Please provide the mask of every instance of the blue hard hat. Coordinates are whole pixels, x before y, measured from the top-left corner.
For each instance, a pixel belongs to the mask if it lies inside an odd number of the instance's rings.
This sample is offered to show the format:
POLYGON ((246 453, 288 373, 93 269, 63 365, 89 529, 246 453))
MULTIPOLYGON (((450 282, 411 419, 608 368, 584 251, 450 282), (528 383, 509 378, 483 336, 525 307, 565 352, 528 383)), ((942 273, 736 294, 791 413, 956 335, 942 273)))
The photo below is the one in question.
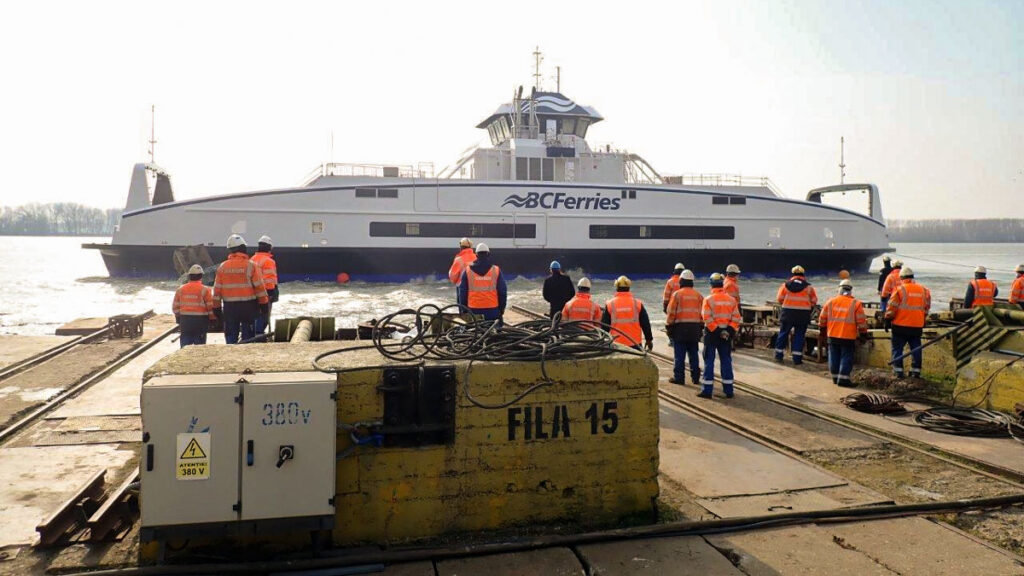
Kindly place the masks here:
POLYGON ((556 260, 552 261, 549 267, 551 269, 559 270, 562 268, 561 267, 560 263, 556 260))

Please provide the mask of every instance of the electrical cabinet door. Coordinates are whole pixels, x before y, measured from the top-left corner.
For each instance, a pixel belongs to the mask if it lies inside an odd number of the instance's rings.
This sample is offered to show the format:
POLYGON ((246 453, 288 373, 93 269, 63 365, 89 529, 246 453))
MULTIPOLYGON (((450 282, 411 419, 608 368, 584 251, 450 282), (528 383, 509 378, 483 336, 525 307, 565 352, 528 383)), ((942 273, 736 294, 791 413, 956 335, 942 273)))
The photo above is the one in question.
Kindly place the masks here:
POLYGON ((241 520, 334 515, 336 452, 336 379, 330 375, 305 373, 288 374, 259 374, 244 386, 242 453, 241 520))
POLYGON ((239 385, 234 383, 203 381, 209 378, 167 376, 148 381, 141 392, 141 405, 144 439, 141 467, 141 522, 144 527, 231 521, 237 520, 239 465, 240 410, 236 399, 239 394, 239 385))

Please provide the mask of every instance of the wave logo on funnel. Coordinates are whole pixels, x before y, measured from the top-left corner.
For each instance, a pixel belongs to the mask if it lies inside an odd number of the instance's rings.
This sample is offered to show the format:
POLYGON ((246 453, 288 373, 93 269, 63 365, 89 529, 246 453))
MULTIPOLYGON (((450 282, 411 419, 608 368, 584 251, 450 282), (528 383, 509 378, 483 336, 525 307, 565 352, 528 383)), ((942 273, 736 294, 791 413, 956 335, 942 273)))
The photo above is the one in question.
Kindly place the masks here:
POLYGON ((543 193, 531 192, 522 197, 516 194, 511 194, 505 198, 501 206, 504 207, 510 205, 517 208, 535 209, 533 208, 574 210, 618 210, 621 206, 621 199, 597 196, 579 196, 571 195, 561 192, 556 193, 552 192, 543 193))
POLYGON ((502 207, 509 205, 519 208, 530 207, 536 207, 537 205, 536 193, 532 193, 524 197, 519 196, 515 194, 512 194, 506 197, 502 205, 502 207), (532 199, 532 206, 528 206, 531 202, 532 199))

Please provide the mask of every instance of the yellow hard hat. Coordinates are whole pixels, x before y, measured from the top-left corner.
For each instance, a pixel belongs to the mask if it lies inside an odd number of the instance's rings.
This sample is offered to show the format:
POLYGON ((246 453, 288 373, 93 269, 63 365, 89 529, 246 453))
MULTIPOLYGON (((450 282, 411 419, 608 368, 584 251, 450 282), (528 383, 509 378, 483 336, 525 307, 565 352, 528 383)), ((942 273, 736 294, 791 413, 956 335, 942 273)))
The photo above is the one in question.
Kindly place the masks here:
POLYGON ((615 280, 614 285, 616 289, 621 288, 631 288, 631 282, 629 278, 623 275, 619 277, 615 280))
POLYGON ((803 267, 799 265, 795 265, 791 270, 791 274, 797 274, 801 275, 806 273, 803 267))
POLYGON ((724 283, 724 276, 720 273, 717 272, 710 275, 709 280, 709 284, 712 286, 722 286, 724 283))

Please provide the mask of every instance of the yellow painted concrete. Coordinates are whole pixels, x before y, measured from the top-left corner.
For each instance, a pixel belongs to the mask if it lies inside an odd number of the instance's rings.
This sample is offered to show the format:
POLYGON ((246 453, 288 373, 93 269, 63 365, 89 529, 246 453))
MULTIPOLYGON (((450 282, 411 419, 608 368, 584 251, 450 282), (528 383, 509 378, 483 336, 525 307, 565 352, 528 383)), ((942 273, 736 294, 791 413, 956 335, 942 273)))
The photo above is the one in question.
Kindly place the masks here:
MULTIPOLYGON (((922 351, 923 355, 922 375, 926 378, 940 381, 954 378, 956 373, 956 362, 952 349, 951 338, 946 338, 939 342, 929 346, 922 351)), ((887 333, 882 330, 872 330, 870 339, 866 343, 858 345, 855 362, 859 365, 891 370, 891 333, 887 333)), ((938 336, 941 332, 926 330, 922 338, 923 343, 932 338, 938 336)), ((904 369, 909 369, 911 360, 908 356, 904 361, 904 369)), ((904 353, 908 352, 910 348, 905 348, 904 353)))
POLYGON ((992 352, 984 352, 974 357, 970 363, 963 368, 957 377, 955 392, 958 406, 971 406, 976 405, 981 408, 1013 413, 1015 403, 1024 403, 1024 360, 1019 361, 1010 366, 1006 366, 1016 357, 992 352))

